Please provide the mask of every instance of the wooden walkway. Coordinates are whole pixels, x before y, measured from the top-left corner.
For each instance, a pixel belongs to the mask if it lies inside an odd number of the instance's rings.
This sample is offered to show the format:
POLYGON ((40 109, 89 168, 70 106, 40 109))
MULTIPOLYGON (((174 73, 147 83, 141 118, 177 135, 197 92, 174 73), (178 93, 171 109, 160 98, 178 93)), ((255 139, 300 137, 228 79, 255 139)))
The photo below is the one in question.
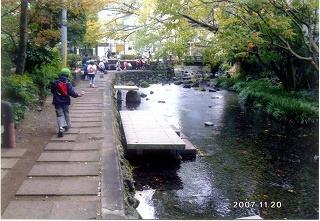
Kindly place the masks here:
POLYGON ((146 150, 184 150, 186 147, 186 143, 181 139, 170 125, 158 116, 146 111, 120 111, 121 118, 122 122, 127 143, 127 149, 146 150))

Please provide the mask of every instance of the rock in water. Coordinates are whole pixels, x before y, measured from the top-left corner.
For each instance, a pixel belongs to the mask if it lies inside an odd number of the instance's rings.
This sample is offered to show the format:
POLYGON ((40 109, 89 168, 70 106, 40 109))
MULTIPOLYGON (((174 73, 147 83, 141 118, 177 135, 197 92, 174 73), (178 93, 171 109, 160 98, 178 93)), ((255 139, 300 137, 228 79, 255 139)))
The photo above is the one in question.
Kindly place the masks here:
POLYGON ((139 103, 141 102, 141 98, 140 94, 136 91, 131 90, 127 92, 126 97, 126 102, 135 102, 139 103))
POLYGON ((205 126, 211 126, 215 125, 211 122, 207 121, 206 123, 205 121, 205 126))

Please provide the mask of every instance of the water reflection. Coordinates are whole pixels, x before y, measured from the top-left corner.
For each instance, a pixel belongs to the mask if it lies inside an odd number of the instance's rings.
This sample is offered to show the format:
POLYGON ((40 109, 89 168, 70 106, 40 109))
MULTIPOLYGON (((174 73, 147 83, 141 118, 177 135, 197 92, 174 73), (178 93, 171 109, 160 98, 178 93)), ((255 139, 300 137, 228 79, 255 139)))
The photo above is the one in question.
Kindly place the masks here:
POLYGON ((157 189, 152 198, 155 211, 154 214, 156 218, 165 219, 233 219, 246 216, 259 215, 266 219, 318 219, 318 204, 319 200, 318 175, 319 168, 318 161, 314 161, 314 156, 319 155, 318 146, 318 128, 310 128, 280 125, 257 112, 239 106, 236 94, 224 91, 214 93, 194 91, 193 89, 185 89, 180 86, 172 85, 153 85, 152 87, 140 90, 148 95, 135 110, 147 110, 164 116, 167 122, 179 128, 202 153, 193 161, 183 161, 179 167, 175 166, 171 168, 157 168, 150 173, 141 168, 136 168, 134 172, 137 185, 145 185, 145 179, 153 181, 150 187, 157 189), (269 205, 273 202, 281 202, 281 208, 264 208, 265 202, 269 205), (236 202, 252 202, 251 206, 235 207, 236 202), (205 127, 203 122, 210 121, 215 124, 211 127, 205 127))

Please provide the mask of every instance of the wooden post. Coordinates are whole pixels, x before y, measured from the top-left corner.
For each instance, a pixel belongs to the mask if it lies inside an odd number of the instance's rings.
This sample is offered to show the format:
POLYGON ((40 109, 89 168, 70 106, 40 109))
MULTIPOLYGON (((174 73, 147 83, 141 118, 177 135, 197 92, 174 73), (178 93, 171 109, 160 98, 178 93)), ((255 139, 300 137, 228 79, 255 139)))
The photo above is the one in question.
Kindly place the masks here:
POLYGON ((9 102, 3 101, 1 101, 1 122, 3 123, 4 127, 4 131, 2 136, 3 140, 3 142, 2 143, 4 147, 13 148, 15 148, 15 138, 13 110, 12 106, 9 102))

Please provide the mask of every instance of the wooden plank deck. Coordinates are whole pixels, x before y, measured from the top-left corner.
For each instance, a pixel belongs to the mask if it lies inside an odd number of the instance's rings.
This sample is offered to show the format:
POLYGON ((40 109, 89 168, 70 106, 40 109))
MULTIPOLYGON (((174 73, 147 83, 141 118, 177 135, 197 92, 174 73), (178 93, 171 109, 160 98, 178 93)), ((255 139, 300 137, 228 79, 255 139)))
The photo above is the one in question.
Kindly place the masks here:
POLYGON ((127 149, 146 150, 183 150, 186 148, 186 144, 176 133, 174 129, 163 119, 159 116, 153 114, 147 111, 120 111, 120 114, 122 122, 127 143, 127 149))

